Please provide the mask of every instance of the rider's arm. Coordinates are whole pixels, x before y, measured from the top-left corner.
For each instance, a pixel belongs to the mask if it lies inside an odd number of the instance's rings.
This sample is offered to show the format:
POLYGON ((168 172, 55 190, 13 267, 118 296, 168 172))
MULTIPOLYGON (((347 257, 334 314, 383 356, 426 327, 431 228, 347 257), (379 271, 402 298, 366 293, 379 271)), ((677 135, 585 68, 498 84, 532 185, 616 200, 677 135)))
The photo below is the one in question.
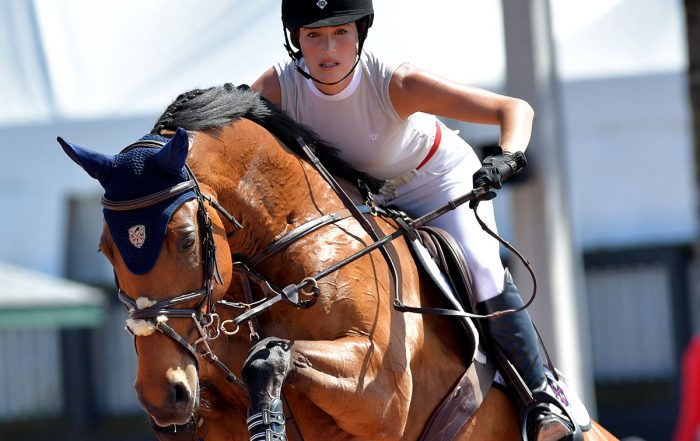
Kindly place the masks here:
POLYGON ((251 89, 257 92, 278 107, 280 107, 281 101, 281 89, 278 76, 273 66, 266 71, 251 85, 251 89))
POLYGON ((400 117, 405 118, 416 112, 423 112, 471 123, 496 124, 500 125, 500 145, 503 150, 512 152, 525 150, 530 140, 534 111, 528 103, 520 99, 501 95, 478 88, 459 84, 421 70, 409 64, 402 64, 394 73, 390 81, 389 92, 392 103, 400 117))

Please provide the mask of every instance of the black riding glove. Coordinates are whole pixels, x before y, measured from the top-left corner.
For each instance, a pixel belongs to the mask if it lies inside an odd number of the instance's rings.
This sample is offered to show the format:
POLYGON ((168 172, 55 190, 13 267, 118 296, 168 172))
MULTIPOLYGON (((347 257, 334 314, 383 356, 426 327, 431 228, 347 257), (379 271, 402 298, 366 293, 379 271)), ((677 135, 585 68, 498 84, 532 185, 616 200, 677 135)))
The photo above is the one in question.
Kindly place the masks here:
MULTIPOLYGON (((482 167, 473 174, 473 188, 477 188, 484 187, 488 189, 501 189, 502 183, 513 175, 522 172, 527 165, 527 161, 523 152, 509 153, 505 153, 501 150, 500 154, 491 155, 484 159, 482 167)), ((477 199, 471 201, 469 206, 473 209, 477 207, 479 202, 493 199, 497 194, 493 191, 489 191, 477 199)))
POLYGON ((527 161, 523 152, 518 151, 514 153, 502 153, 489 156, 484 159, 482 167, 473 174, 473 188, 486 187, 498 189, 502 188, 502 182, 514 175, 523 171, 527 164, 527 161))

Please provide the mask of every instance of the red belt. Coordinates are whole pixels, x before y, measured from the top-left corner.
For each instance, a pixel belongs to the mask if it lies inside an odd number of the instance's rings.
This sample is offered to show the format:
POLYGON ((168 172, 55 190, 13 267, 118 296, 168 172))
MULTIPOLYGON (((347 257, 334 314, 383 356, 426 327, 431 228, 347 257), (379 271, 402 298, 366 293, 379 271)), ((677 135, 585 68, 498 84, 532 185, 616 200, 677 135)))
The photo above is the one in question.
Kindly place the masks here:
POLYGON ((415 169, 418 170, 426 164, 431 158, 437 150, 441 141, 441 129, 439 121, 436 124, 436 134, 432 145, 428 153, 421 163, 415 169))

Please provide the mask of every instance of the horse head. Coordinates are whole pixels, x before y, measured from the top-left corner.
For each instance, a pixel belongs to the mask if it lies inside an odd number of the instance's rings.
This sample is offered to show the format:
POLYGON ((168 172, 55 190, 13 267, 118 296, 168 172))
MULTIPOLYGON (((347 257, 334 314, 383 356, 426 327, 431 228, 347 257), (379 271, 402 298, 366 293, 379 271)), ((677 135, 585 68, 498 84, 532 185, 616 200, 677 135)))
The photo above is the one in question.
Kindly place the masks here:
POLYGON ((216 198, 209 187, 199 185, 186 164, 189 142, 186 132, 180 128, 170 140, 148 135, 116 155, 103 155, 58 139, 65 152, 91 176, 99 181, 105 190, 102 198, 104 226, 99 248, 112 264, 118 282, 120 299, 130 310, 126 328, 134 335, 138 366, 135 388, 142 406, 159 426, 186 424, 191 420, 199 401, 198 361, 199 347, 218 335, 218 319, 212 306, 224 296, 231 281, 232 272, 230 254, 224 226, 218 212, 206 201, 216 198))

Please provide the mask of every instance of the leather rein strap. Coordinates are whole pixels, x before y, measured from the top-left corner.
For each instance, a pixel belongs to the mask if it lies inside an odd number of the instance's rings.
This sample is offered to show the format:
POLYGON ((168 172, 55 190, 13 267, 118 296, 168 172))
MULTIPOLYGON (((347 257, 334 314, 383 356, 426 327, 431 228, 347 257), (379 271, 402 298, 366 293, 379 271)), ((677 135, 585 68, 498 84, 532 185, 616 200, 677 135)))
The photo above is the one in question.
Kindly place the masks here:
MULTIPOLYGON (((392 275, 394 296, 399 299, 400 293, 399 278, 396 266, 391 256, 385 247, 390 241, 402 235, 404 231, 400 230, 389 236, 384 235, 382 239, 364 215, 371 212, 376 212, 376 208, 365 205, 357 206, 322 164, 318 158, 302 138, 298 137, 297 141, 304 151, 315 168, 328 183, 341 200, 346 208, 338 212, 323 216, 302 225, 275 242, 259 253, 245 261, 234 262, 234 270, 242 274, 244 285, 248 285, 245 290, 250 290, 250 281, 256 283, 264 293, 266 300, 254 306, 250 305, 249 310, 230 321, 235 327, 234 334, 241 324, 245 323, 266 311, 275 304, 284 299, 301 308, 307 308, 313 305, 320 292, 317 286, 318 280, 336 271, 340 268, 365 255, 379 248, 386 261, 392 275), (256 265, 276 253, 287 247, 302 237, 324 226, 351 216, 361 225, 374 242, 360 251, 313 276, 306 278, 297 284, 291 284, 279 290, 274 288, 268 281, 253 270, 256 265), (311 296, 310 300, 300 300, 300 294, 311 296), (305 291, 307 287, 311 287, 311 291, 305 291), (272 293, 272 297, 267 296, 272 293)), ((257 330, 251 329, 251 335, 256 334, 257 330)))
MULTIPOLYGON (((485 187, 477 187, 468 193, 449 202, 445 205, 414 220, 404 218, 398 213, 367 205, 356 206, 352 200, 323 165, 303 139, 298 137, 297 142, 303 149, 312 164, 337 194, 346 208, 375 242, 358 252, 329 267, 313 276, 307 277, 298 284, 291 284, 280 290, 274 288, 267 279, 254 271, 253 267, 305 235, 327 224, 341 219, 338 212, 309 222, 294 230, 249 259, 242 256, 240 261, 234 263, 234 270, 242 274, 249 291, 251 280, 260 287, 266 297, 253 305, 249 300, 248 311, 229 321, 238 329, 240 325, 259 315, 284 298, 299 308, 311 307, 319 293, 317 281, 342 267, 379 248, 388 264, 393 279, 394 301, 393 306, 397 311, 440 316, 467 317, 477 319, 489 319, 518 312, 528 307, 535 298, 537 283, 536 277, 528 261, 514 247, 491 230, 480 218, 474 209, 475 216, 481 227, 517 256, 529 271, 533 281, 533 289, 531 297, 521 308, 495 312, 484 315, 450 309, 417 307, 404 304, 401 298, 398 273, 395 263, 385 247, 388 243, 405 234, 412 240, 416 237, 415 229, 424 226, 434 219, 468 202, 480 200, 489 195, 490 189, 485 187), (380 211, 384 214, 388 214, 398 222, 399 228, 391 234, 380 237, 365 217, 367 210, 373 213, 380 211), (299 301, 299 293, 310 295, 312 299, 305 301, 299 301), (310 285, 312 292, 303 291, 310 285), (267 294, 273 294, 270 299, 267 294)), ((367 199, 371 202, 371 196, 368 192, 367 199)))

